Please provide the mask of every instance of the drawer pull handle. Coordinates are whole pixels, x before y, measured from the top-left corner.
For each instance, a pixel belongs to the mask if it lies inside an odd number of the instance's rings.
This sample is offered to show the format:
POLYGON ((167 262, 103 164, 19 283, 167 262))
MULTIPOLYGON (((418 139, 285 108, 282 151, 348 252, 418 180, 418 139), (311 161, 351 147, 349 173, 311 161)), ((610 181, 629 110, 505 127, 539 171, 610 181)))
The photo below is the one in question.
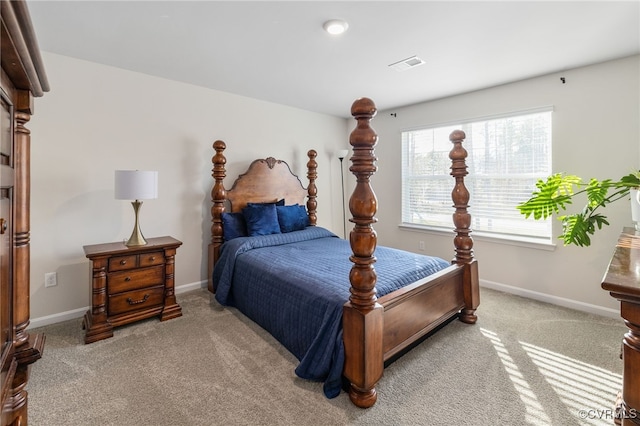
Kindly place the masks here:
POLYGON ((135 301, 130 298, 127 298, 127 303, 130 305, 134 305, 146 302, 148 300, 149 296, 149 294, 145 294, 143 298, 144 299, 142 299, 135 301))
POLYGON ((126 265, 127 261, 125 260, 121 260, 120 263, 122 265, 126 265))
POLYGON ((151 256, 150 259, 150 261, 155 261, 156 257, 155 256, 151 256))
POLYGON ((124 281, 128 282, 131 281, 131 277, 128 276, 124 278, 124 281))

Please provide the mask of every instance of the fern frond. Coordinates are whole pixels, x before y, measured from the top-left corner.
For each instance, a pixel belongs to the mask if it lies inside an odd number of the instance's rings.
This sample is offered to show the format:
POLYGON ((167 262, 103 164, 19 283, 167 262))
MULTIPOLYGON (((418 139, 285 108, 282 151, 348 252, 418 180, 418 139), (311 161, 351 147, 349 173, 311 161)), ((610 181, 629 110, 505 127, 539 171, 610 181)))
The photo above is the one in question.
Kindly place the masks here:
POLYGON ((636 172, 622 177, 618 183, 618 187, 623 186, 627 187, 628 188, 640 188, 640 172, 636 172))
POLYGON ((615 187, 615 185, 612 181, 608 179, 601 181, 595 179, 591 179, 588 184, 586 188, 587 197, 589 207, 595 208, 599 205, 606 205, 608 202, 608 193, 610 188, 615 187))
POLYGON ((555 213, 558 214, 562 210, 566 210, 567 206, 572 203, 572 197, 574 194, 574 186, 581 184, 581 180, 578 176, 570 175, 566 176, 559 173, 550 176, 545 180, 540 179, 536 183, 537 190, 533 192, 531 198, 517 206, 521 213, 527 218, 531 216, 536 220, 545 219, 555 213))
POLYGON ((559 237, 563 240, 564 245, 573 244, 579 246, 589 246, 591 242, 589 235, 593 234, 590 228, 591 226, 589 222, 585 218, 584 214, 577 214, 559 217, 562 221, 563 231, 559 237))

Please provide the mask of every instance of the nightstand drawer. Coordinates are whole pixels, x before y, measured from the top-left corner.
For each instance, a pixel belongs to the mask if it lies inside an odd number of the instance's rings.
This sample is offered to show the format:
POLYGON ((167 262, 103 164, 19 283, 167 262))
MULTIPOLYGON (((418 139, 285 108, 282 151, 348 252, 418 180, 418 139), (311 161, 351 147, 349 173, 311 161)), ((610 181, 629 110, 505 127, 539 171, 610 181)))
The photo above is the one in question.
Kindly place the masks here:
POLYGON ((164 262, 164 256, 162 251, 157 252, 145 253, 139 255, 139 267, 145 267, 158 265, 162 265, 164 262))
POLYGON ((108 293, 111 295, 117 293, 148 287, 164 283, 165 278, 163 265, 157 267, 147 268, 129 271, 124 271, 113 273, 108 275, 108 293))
POLYGON ((137 255, 130 255, 128 256, 123 256, 113 257, 109 259, 109 269, 108 267, 109 272, 122 270, 133 269, 137 267, 137 255))
POLYGON ((164 285, 160 285, 155 287, 136 290, 109 296, 108 307, 108 315, 117 315, 137 310, 155 307, 163 305, 164 295, 164 285))
POLYGON ((165 262, 163 251, 155 251, 157 252, 152 252, 135 255, 119 256, 109 259, 109 272, 134 269, 140 267, 146 267, 150 266, 161 265, 165 262))

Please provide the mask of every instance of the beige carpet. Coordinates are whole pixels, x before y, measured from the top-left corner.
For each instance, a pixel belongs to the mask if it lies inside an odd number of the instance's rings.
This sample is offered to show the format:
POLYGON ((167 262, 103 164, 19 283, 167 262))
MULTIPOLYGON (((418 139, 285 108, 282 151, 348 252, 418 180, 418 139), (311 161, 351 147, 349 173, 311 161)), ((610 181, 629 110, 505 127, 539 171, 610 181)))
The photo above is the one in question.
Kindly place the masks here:
POLYGON ((29 424, 33 426, 82 425, 455 425, 612 425, 612 404, 621 385, 620 342, 626 330, 621 321, 586 314, 482 288, 478 324, 469 325, 454 321, 387 368, 378 387, 378 403, 367 411, 353 406, 344 392, 334 400, 323 397, 321 384, 298 379, 294 373, 296 359, 260 328, 234 310, 219 306, 204 289, 178 295, 184 317, 164 322, 153 319, 117 328, 112 338, 84 346, 80 319, 37 329, 47 334, 44 357, 33 366, 29 388, 29 424))

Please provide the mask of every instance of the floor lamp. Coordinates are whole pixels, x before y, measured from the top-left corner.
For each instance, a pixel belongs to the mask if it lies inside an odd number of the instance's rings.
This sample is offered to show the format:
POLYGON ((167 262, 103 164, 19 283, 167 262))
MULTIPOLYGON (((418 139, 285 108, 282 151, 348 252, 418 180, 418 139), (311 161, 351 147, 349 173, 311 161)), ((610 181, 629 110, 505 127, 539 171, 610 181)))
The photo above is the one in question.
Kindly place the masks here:
POLYGON ((346 150, 341 150, 337 152, 337 156, 340 161, 341 180, 342 200, 343 223, 343 235, 346 240, 346 219, 345 215, 344 186, 343 161, 343 159, 347 156, 349 151, 345 149, 346 150))

